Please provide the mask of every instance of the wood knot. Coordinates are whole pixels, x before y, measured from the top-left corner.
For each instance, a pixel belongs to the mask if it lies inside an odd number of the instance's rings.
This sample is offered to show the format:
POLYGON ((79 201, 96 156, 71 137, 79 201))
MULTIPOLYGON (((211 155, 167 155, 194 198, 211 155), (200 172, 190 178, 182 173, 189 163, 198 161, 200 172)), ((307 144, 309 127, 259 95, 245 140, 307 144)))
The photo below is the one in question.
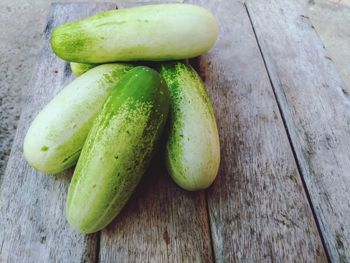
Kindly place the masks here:
POLYGON ((168 245, 170 244, 170 237, 168 232, 166 228, 163 234, 163 238, 167 246, 168 245))

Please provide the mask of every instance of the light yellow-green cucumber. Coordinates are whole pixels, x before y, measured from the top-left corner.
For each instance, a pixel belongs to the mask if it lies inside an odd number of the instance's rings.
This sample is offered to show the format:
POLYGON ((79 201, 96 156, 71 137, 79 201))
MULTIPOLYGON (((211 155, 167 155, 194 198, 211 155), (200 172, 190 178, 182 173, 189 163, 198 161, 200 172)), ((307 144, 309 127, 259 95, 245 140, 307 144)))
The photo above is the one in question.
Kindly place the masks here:
POLYGON ((81 63, 71 62, 70 65, 72 73, 77 77, 81 75, 91 69, 99 65, 97 64, 91 64, 81 63))
POLYGON ((199 76, 191 66, 180 62, 165 64, 160 67, 160 71, 168 86, 170 99, 169 131, 166 146, 166 163, 168 171, 175 182, 181 187, 187 190, 193 191, 207 188, 212 184, 217 174, 220 162, 220 147, 219 138, 216 121, 211 101, 199 76))
POLYGON ((76 79, 67 86, 43 108, 33 121, 26 135, 24 142, 24 156, 27 161, 32 167, 41 172, 48 174, 55 174, 63 171, 76 163, 88 133, 97 114, 102 107, 111 90, 120 79, 132 66, 124 64, 106 64, 97 67, 76 79))
POLYGON ((105 12, 74 22, 61 25, 53 31, 51 41, 53 51, 64 60, 83 63, 102 63, 118 61, 159 61, 179 59, 194 57, 206 52, 216 43, 218 32, 218 27, 215 19, 209 11, 199 6, 177 3, 179 4, 169 4, 147 5, 132 8, 113 10, 105 12))
POLYGON ((95 120, 82 151, 77 164, 69 189, 66 210, 67 219, 71 227, 82 233, 92 233, 100 230, 110 223, 117 215, 126 203, 146 170, 162 133, 167 118, 169 103, 168 91, 165 82, 157 72, 147 67, 138 66, 129 71, 120 81, 109 97, 95 120))

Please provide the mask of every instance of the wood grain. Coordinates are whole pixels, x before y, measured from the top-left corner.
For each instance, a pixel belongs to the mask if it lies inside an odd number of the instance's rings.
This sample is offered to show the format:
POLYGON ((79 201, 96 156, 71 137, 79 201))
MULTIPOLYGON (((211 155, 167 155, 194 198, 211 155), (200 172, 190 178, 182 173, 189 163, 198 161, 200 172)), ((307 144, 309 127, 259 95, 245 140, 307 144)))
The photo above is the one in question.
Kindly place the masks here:
POLYGON ((0 262, 94 262, 96 258, 97 239, 95 235, 86 236, 75 233, 66 222, 64 212, 67 188, 72 173, 70 171, 56 177, 44 175, 35 171, 27 165, 22 155, 22 145, 25 134, 31 122, 42 107, 72 79, 69 65, 55 56, 51 50, 49 41, 52 29, 62 23, 78 19, 106 9, 116 8, 114 4, 78 4, 52 5, 47 26, 43 34, 43 40, 42 51, 32 81, 31 86, 24 95, 24 104, 13 146, 2 182, 0 192, 0 262))
POLYGON ((300 6, 294 1, 285 0, 277 1, 248 0, 247 5, 271 79, 297 158, 305 183, 307 187, 330 258, 334 262, 350 262, 350 127, 350 103, 349 90, 339 76, 311 23, 304 14, 300 6))
POLYGON ((199 59, 198 66, 213 101, 217 116, 220 135, 222 160, 217 180, 207 194, 211 228, 215 258, 217 262, 327 262, 322 244, 300 177, 267 73, 244 5, 236 1, 221 1, 219 5, 216 1, 194 0, 189 2, 201 5, 212 11, 218 20, 220 31, 219 39, 214 49, 199 59))
POLYGON ((158 154, 151 168, 144 178, 140 187, 135 190, 136 194, 128 203, 121 214, 116 219, 113 224, 101 232, 100 251, 100 262, 107 262, 212 262, 212 255, 210 234, 204 192, 196 193, 192 193, 182 190, 172 182, 162 164, 162 157, 158 154))
POLYGON ((117 6, 120 9, 128 8, 145 5, 154 4, 173 3, 182 3, 185 1, 183 0, 116 0, 117 6))

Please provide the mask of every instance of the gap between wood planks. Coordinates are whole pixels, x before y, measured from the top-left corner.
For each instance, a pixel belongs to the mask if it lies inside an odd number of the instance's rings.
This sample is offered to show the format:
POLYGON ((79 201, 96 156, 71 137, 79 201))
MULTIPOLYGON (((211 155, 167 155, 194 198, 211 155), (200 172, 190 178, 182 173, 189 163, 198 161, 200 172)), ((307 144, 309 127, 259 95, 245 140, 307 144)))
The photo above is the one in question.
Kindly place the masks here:
POLYGON ((246 5, 246 0, 244 2, 244 4, 253 30, 259 49, 260 53, 264 63, 268 76, 274 95, 277 103, 280 114, 282 118, 283 124, 286 130, 287 135, 292 151, 294 158, 296 162, 297 168, 301 178, 306 195, 317 227, 318 232, 321 238, 322 244, 327 257, 327 259, 330 263, 330 257, 325 245, 325 241, 321 229, 320 231, 320 227, 315 211, 307 186, 305 182, 303 173, 300 164, 298 157, 296 154, 294 145, 292 140, 291 139, 290 132, 288 127, 286 124, 285 116, 280 104, 280 102, 276 94, 275 87, 271 79, 270 73, 267 67, 265 57, 263 53, 258 39, 256 33, 255 29, 252 23, 251 17, 248 9, 246 5))
POLYGON ((350 258, 349 248, 350 244, 350 224, 348 219, 350 214, 350 173, 350 109, 349 90, 339 76, 335 66, 327 57, 327 53, 311 23, 301 15, 303 11, 296 1, 273 1, 249 0, 247 4, 256 31, 271 79, 275 86, 275 91, 285 118, 293 144, 315 211, 331 260, 337 262, 348 262, 350 258))
POLYGON ((293 142, 291 138, 289 129, 286 123, 285 116, 276 93, 275 86, 272 81, 266 62, 265 57, 263 53, 254 27, 252 21, 249 11, 247 7, 246 2, 248 0, 244 0, 244 6, 247 12, 254 34, 261 56, 263 60, 270 83, 277 103, 280 115, 281 115, 283 124, 285 128, 289 143, 291 147, 292 151, 297 167, 303 186, 306 196, 314 218, 315 224, 316 222, 317 229, 321 239, 323 247, 327 257, 328 262, 331 262, 328 250, 326 248, 324 237, 320 228, 319 222, 318 222, 313 203, 312 202, 307 186, 304 179, 304 175, 302 169, 301 169, 299 160, 297 155, 295 151, 295 148, 293 142))

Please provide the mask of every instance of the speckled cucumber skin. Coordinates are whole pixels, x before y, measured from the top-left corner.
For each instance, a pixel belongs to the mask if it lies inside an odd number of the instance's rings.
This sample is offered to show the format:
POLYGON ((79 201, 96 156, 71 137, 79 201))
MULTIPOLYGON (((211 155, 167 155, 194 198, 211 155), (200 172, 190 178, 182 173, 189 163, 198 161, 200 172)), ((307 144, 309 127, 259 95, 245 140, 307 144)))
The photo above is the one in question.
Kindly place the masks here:
POLYGON ((77 160, 93 121, 108 96, 110 91, 125 73, 133 67, 125 64, 106 64, 97 67, 91 70, 82 76, 76 79, 67 86, 43 108, 33 121, 26 135, 23 148, 24 156, 28 163, 34 168, 42 173, 53 174, 59 173, 75 164, 77 160))
POLYGON ((218 31, 216 20, 208 10, 198 6, 178 3, 179 4, 169 4, 147 5, 138 7, 108 11, 82 20, 61 25, 53 31, 51 41, 53 51, 64 60, 83 63, 102 63, 118 61, 159 61, 179 59, 194 57, 206 52, 214 45, 217 39, 218 31))
POLYGON ((69 189, 66 209, 66 213, 69 224, 78 231, 84 233, 92 233, 100 230, 110 223, 124 207, 148 166, 156 146, 161 136, 167 117, 169 105, 169 100, 167 88, 165 82, 157 72, 149 68, 140 66, 133 69, 124 76, 107 100, 95 121, 84 146, 71 182, 69 189))
POLYGON ((99 65, 100 64, 91 64, 81 63, 71 62, 70 65, 72 73, 77 77, 81 75, 91 69, 99 65))
POLYGON ((204 189, 210 186, 216 177, 220 162, 220 147, 219 138, 215 116, 210 99, 200 78, 194 69, 189 65, 179 62, 165 64, 160 67, 161 74, 167 83, 169 89, 170 99, 170 105, 169 128, 166 146, 166 163, 168 171, 175 182, 181 187, 187 190, 192 191, 204 189))

